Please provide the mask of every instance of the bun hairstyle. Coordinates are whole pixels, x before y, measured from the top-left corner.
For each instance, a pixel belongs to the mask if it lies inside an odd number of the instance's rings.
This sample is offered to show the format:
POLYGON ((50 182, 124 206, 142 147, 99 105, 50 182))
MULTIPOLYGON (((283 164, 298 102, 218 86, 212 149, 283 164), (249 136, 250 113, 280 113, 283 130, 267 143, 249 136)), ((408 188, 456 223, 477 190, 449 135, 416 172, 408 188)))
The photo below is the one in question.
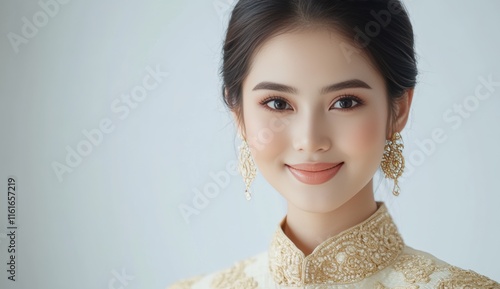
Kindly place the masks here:
POLYGON ((279 34, 309 27, 320 27, 332 29, 345 38, 347 46, 366 53, 373 64, 383 77, 386 85, 390 117, 395 115, 394 104, 409 89, 415 87, 417 74, 417 63, 415 54, 413 29, 407 12, 401 1, 397 0, 240 0, 236 4, 231 14, 222 51, 223 62, 220 68, 220 73, 223 79, 222 94, 225 105, 238 116, 240 124, 244 129, 242 102, 242 83, 248 74, 252 59, 256 52, 267 40, 279 34))

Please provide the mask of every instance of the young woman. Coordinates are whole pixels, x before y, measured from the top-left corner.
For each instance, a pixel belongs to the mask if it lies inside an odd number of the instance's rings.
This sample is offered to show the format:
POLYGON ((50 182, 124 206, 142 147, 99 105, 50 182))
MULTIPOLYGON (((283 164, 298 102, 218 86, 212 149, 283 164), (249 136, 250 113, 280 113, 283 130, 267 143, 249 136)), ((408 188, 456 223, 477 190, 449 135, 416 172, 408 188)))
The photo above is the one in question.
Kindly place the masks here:
POLYGON ((444 288, 500 288, 500 284, 480 274, 455 267, 427 253, 411 248, 405 244, 384 204, 374 200, 373 177, 380 165, 386 177, 394 181, 394 194, 399 195, 398 179, 404 170, 403 144, 400 133, 406 125, 416 83, 417 69, 412 26, 406 11, 399 1, 309 0, 239 0, 232 13, 223 49, 223 97, 234 117, 242 143, 240 147, 240 171, 247 186, 246 197, 251 198, 250 186, 258 167, 262 175, 287 201, 287 213, 279 224, 270 244, 269 250, 226 269, 175 283, 170 288, 444 288))

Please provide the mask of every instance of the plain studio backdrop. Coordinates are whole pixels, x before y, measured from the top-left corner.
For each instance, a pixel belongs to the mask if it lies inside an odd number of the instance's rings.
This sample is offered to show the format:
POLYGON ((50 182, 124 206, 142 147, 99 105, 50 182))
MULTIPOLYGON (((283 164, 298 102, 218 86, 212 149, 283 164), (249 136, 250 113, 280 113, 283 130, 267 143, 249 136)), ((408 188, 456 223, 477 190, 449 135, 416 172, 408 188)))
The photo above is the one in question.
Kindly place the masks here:
MULTIPOLYGON (((43 0, 39 1, 2 1, 0 5, 1 38, 0 137, 0 288, 163 288, 179 279, 223 269, 237 261, 267 250, 272 234, 287 208, 282 198, 259 174, 252 185, 254 196, 250 203, 245 200, 243 179, 235 171, 239 141, 232 120, 221 100, 221 82, 218 72, 225 29, 233 0, 160 1, 70 1, 43 0), (8 177, 16 183, 14 230, 8 229, 8 177), (190 210, 191 216, 182 215, 181 210, 190 210), (8 279, 14 273, 16 282, 8 279)), ((500 190, 497 183, 500 178, 500 63, 499 2, 492 0, 470 1, 413 1, 405 1, 414 26, 420 73, 408 124, 403 133, 407 170, 401 183, 401 196, 391 196, 392 183, 381 182, 379 173, 375 181, 377 198, 386 202, 407 244, 463 268, 473 270, 500 281, 500 190)))

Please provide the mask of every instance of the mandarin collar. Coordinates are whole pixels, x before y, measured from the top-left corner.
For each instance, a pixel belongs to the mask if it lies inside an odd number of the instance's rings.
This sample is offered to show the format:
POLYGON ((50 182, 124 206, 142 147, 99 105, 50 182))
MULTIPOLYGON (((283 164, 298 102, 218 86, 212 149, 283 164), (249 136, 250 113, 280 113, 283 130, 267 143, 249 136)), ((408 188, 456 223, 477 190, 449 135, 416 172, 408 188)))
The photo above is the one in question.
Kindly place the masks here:
POLYGON ((282 227, 286 219, 286 215, 280 222, 271 242, 269 250, 269 267, 271 275, 276 283, 283 286, 296 286, 328 284, 344 284, 357 282, 384 269, 396 259, 404 248, 404 242, 384 203, 377 202, 378 209, 366 220, 334 236, 327 239, 317 246, 311 254, 305 256, 285 234, 282 227))

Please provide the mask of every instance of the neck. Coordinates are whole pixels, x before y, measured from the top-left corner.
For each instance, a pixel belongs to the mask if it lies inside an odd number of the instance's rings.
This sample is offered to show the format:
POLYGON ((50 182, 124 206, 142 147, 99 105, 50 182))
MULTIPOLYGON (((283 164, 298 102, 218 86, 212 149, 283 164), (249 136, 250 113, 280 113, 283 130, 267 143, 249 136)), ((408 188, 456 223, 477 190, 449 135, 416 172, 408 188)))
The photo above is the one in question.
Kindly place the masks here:
POLYGON ((294 244, 307 256, 321 243, 327 239, 340 233, 362 222, 371 216, 378 209, 373 195, 372 182, 371 180, 364 188, 348 201, 336 209, 326 213, 313 213, 302 210, 289 204, 283 231, 294 244))

